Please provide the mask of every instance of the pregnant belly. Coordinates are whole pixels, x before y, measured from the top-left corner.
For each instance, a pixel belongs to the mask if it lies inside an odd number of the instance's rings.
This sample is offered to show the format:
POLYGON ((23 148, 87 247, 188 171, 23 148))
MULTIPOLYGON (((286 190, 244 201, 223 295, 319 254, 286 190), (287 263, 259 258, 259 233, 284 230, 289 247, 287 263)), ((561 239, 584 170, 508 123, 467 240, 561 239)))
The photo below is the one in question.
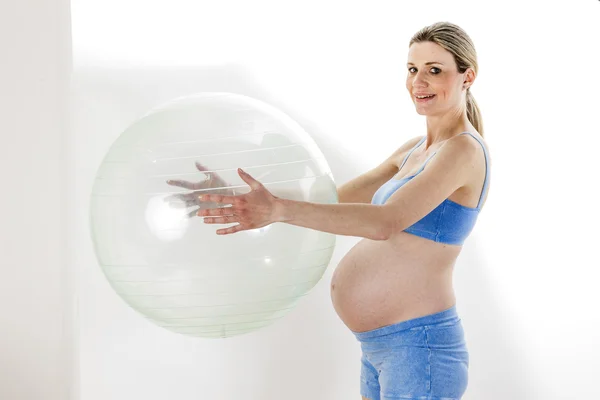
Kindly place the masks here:
POLYGON ((340 262, 333 274, 330 290, 333 307, 341 319, 351 331, 361 332, 448 309, 456 303, 452 287, 452 272, 455 260, 460 250, 460 246, 450 246, 429 241, 407 233, 401 233, 395 238, 384 241, 376 241, 364 239, 354 246, 340 262))

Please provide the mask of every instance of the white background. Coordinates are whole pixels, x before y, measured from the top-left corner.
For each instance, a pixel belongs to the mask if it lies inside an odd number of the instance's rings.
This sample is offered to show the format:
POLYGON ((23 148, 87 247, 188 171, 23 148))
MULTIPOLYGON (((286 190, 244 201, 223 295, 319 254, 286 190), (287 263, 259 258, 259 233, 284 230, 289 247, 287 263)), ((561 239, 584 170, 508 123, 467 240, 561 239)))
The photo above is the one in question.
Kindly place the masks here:
POLYGON ((472 91, 483 113, 486 140, 494 161, 489 199, 457 262, 454 280, 458 311, 462 318, 471 359, 468 389, 464 399, 564 399, 595 398, 600 374, 600 296, 598 292, 598 173, 599 117, 598 27, 600 2, 516 1, 497 3, 436 1, 403 3, 396 1, 210 1, 73 0, 70 11, 66 1, 33 0, 0 4, 0 43, 5 55, 0 66, 1 206, 0 240, 0 398, 17 399, 255 399, 359 399, 360 347, 332 309, 328 287, 334 267, 358 238, 339 236, 332 263, 322 280, 294 311, 274 325, 247 335, 221 340, 195 339, 173 334, 146 322, 113 293, 96 263, 89 235, 87 208, 95 171, 109 146, 128 125, 151 107, 174 97, 201 91, 230 91, 248 95, 275 105, 297 120, 321 146, 339 185, 373 167, 409 138, 425 133, 424 119, 416 114, 404 87, 408 41, 419 28, 437 21, 455 22, 469 33, 478 51, 480 72, 472 91))

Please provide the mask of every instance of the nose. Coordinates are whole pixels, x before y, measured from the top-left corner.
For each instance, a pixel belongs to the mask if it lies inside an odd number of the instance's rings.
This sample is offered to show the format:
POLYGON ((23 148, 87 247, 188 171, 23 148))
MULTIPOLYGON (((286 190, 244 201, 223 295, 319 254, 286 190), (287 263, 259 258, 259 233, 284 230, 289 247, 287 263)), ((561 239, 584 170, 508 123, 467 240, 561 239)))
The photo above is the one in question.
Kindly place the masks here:
POLYGON ((415 88, 423 88, 427 86, 428 84, 425 78, 425 75, 419 71, 413 76, 412 85, 415 88))

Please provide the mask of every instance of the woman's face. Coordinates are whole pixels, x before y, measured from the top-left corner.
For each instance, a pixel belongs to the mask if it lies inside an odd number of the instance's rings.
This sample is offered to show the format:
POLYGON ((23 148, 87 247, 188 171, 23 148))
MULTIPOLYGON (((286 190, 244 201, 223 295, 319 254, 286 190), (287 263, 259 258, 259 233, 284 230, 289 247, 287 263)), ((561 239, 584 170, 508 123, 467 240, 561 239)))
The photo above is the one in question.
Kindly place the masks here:
MULTIPOLYGON (((444 114, 453 110, 460 111, 464 101, 463 93, 467 89, 463 89, 468 72, 469 78, 474 74, 470 68, 464 73, 459 73, 452 54, 434 42, 422 42, 413 44, 409 49, 407 67, 406 87, 416 108, 418 114, 427 116, 444 114), (418 97, 430 96, 432 97, 422 99, 418 97)), ((470 85, 472 80, 465 84, 470 85)))

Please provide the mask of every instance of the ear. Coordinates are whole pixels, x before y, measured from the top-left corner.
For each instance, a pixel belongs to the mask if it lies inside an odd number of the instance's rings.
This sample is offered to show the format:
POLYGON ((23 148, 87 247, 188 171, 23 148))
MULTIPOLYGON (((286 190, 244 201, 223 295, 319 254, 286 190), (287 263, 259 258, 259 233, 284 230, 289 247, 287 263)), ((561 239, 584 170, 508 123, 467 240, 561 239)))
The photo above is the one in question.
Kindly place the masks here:
POLYGON ((464 80, 463 85, 465 89, 471 87, 474 82, 476 75, 475 71, 471 68, 467 68, 467 69, 464 73, 464 80))

